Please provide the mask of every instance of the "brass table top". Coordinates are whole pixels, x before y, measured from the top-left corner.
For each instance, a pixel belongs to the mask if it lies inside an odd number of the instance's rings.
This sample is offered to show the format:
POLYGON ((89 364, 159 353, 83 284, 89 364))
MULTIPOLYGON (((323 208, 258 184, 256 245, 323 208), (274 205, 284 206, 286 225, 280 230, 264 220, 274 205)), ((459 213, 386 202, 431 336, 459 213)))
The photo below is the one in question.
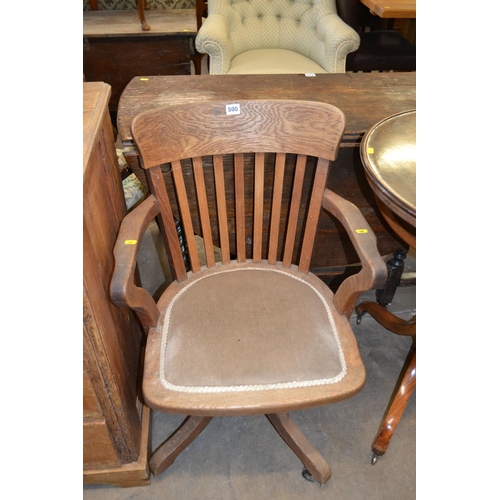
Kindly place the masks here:
POLYGON ((411 225, 416 227, 416 110, 410 110, 387 117, 376 124, 366 133, 362 141, 360 151, 367 178, 376 196, 396 214, 411 225))

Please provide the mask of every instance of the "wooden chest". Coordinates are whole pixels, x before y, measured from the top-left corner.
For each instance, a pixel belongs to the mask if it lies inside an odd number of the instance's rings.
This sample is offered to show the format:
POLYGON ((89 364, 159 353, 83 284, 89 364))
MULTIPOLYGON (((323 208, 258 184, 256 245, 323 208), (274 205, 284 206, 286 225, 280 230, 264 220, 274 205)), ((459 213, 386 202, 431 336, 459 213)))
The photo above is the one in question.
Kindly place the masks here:
POLYGON ((109 107, 114 119, 118 106, 119 98, 124 88, 133 77, 140 75, 191 75, 191 57, 194 53, 194 39, 196 35, 196 18, 194 9, 182 9, 160 10, 148 10, 147 20, 152 29, 148 31, 142 31, 137 11, 87 11, 83 13, 83 71, 86 81, 102 81, 111 85, 112 91, 109 107))
POLYGON ((104 83, 84 83, 83 116, 83 349, 84 356, 83 379, 83 454, 84 483, 105 483, 123 486, 135 486, 149 484, 149 472, 147 461, 150 420, 150 410, 139 402, 139 398, 142 331, 134 315, 128 310, 115 307, 109 297, 109 285, 114 266, 113 249, 119 226, 126 209, 108 106, 111 93, 110 86, 104 83))

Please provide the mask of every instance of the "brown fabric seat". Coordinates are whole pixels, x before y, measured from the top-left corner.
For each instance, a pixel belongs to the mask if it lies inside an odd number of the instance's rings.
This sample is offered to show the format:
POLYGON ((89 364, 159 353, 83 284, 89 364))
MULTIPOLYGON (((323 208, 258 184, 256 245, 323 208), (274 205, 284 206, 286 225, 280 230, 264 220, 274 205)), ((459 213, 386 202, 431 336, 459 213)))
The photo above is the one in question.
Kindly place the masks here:
POLYGON ((234 392, 311 386, 336 383, 344 377, 346 368, 336 329, 331 298, 333 294, 321 292, 294 271, 270 266, 250 264, 223 266, 202 276, 195 276, 180 288, 172 300, 165 316, 162 334, 161 385, 170 390, 184 392, 234 392))

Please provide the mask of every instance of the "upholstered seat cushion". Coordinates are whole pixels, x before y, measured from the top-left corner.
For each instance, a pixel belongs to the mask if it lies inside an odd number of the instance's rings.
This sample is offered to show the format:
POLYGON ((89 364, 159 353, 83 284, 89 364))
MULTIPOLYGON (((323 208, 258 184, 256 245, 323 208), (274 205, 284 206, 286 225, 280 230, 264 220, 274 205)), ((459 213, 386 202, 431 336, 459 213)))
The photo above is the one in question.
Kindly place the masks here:
POLYGON ((331 384, 341 380, 345 374, 345 364, 330 306, 321 293, 305 280, 285 270, 256 268, 249 267, 222 269, 218 272, 192 281, 180 289, 172 299, 165 315, 161 344, 160 380, 163 386, 169 390, 185 392, 226 392, 281 389, 331 384))
POLYGON ((316 73, 327 73, 327 71, 314 61, 296 52, 283 49, 257 49, 243 52, 231 60, 231 64, 227 74, 293 74, 316 73))

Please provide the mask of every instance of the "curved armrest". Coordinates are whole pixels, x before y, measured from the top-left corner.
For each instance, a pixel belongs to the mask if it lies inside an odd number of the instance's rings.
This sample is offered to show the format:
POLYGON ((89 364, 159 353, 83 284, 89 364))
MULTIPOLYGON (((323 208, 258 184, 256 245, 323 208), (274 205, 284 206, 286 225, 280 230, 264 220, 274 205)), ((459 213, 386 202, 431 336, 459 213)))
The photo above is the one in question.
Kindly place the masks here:
POLYGON ((148 291, 135 285, 134 280, 138 252, 142 238, 149 224, 159 212, 159 205, 154 195, 150 196, 125 217, 122 221, 113 252, 115 259, 115 267, 110 286, 110 293, 112 301, 119 307, 126 306, 136 311, 144 327, 155 327, 159 317, 159 310, 154 300, 148 291))
POLYGON ((234 46, 228 35, 227 18, 219 14, 211 13, 203 23, 198 32, 196 38, 195 43, 197 51, 201 53, 207 53, 210 57, 210 74, 215 75, 228 73, 231 61, 234 55, 234 46))
POLYGON ((312 58, 329 72, 334 73, 345 73, 346 58, 348 54, 357 50, 360 44, 360 37, 358 33, 347 24, 337 15, 332 13, 321 18, 317 26, 319 39, 324 42, 324 50, 315 57, 314 54, 310 54, 312 58))
POLYGON ((361 261, 362 267, 360 272, 345 279, 335 293, 333 301, 336 308, 340 314, 345 314, 350 317, 356 301, 360 294, 365 291, 383 286, 387 277, 387 268, 377 248, 375 235, 360 211, 355 205, 332 192, 326 188, 323 198, 322 207, 337 218, 345 228, 361 261))

